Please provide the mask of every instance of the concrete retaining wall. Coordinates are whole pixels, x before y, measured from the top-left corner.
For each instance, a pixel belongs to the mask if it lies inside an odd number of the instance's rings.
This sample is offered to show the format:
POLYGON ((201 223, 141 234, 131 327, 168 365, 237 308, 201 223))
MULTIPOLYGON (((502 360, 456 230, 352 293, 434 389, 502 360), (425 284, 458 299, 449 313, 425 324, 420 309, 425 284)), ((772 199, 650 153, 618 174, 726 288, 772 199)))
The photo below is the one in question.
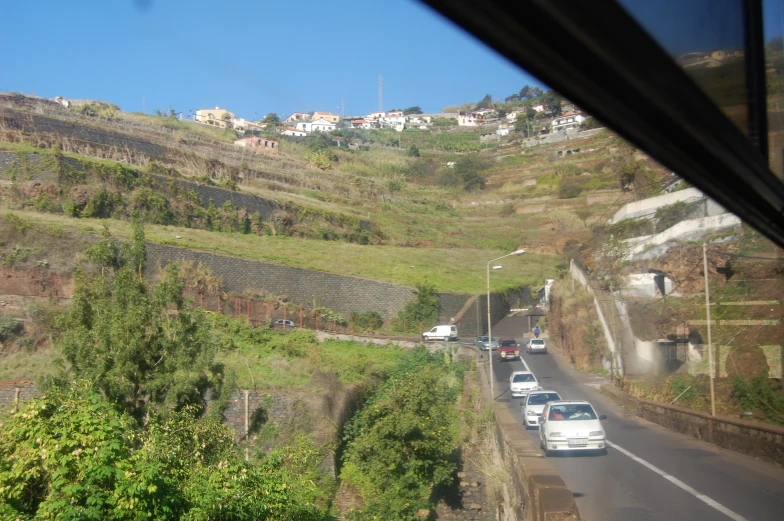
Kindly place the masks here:
POLYGON ((716 416, 672 405, 637 399, 608 384, 603 384, 602 391, 623 405, 626 409, 642 418, 670 429, 716 445, 731 450, 746 454, 784 466, 784 427, 749 422, 726 417, 716 416))
POLYGON ((696 188, 690 188, 655 197, 629 203, 620 208, 614 215, 611 220, 613 224, 625 219, 647 216, 655 213, 658 208, 680 202, 694 202, 706 197, 701 191, 696 188))
POLYGON ((636 242, 630 247, 626 257, 629 261, 635 259, 640 260, 658 256, 666 252, 666 243, 676 240, 683 241, 695 240, 708 234, 727 229, 737 228, 741 227, 741 220, 733 214, 725 213, 719 215, 682 221, 662 232, 648 237, 644 240, 636 242))
MULTIPOLYGON (((505 404, 494 403, 494 412, 497 444, 504 463, 508 466, 512 479, 509 488, 510 504, 506 508, 501 519, 521 521, 525 520, 538 521, 578 521, 580 517, 572 492, 565 484, 550 462, 542 456, 542 452, 525 432, 522 425, 516 420, 513 414, 505 404)), ((477 363, 477 373, 486 403, 492 402, 489 390, 489 363, 477 363)))

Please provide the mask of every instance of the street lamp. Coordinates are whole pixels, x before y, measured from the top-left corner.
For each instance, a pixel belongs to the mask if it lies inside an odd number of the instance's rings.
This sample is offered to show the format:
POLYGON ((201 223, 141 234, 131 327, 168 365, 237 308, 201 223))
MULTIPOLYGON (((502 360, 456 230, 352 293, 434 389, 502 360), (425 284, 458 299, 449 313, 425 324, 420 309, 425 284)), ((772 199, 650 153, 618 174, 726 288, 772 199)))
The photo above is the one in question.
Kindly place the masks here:
MULTIPOLYGON (((490 376, 491 396, 493 401, 495 400, 494 385, 493 360, 492 349, 492 327, 490 301, 490 265, 494 262, 510 256, 519 256, 525 253, 525 249, 519 249, 513 252, 491 260, 487 264, 487 308, 488 330, 488 348, 490 363, 490 376)), ((493 269, 497 269, 502 266, 494 266, 493 269)))

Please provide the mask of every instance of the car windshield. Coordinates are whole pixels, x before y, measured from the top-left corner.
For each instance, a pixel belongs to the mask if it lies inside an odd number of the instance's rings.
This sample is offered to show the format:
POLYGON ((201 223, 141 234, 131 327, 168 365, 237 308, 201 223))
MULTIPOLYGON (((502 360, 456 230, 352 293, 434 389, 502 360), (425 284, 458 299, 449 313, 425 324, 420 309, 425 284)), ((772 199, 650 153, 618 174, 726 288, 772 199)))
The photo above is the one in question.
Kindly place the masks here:
POLYGON ((527 403, 530 405, 541 405, 545 404, 550 401, 560 400, 560 396, 556 393, 538 393, 529 395, 527 403))
MULTIPOLYGON (((726 414, 729 422, 753 413, 754 426, 782 423, 784 252, 727 208, 754 187, 721 168, 752 151, 779 176, 763 184, 781 221, 784 181, 784 0, 621 0, 610 2, 387 0, 240 2, 129 0, 74 2, 6 0, 2 6, 0 69, 0 418, 0 488, 21 498, 2 507, 3 519, 68 518, 79 497, 49 502, 72 493, 73 483, 48 471, 75 465, 91 444, 108 465, 160 484, 154 501, 136 503, 123 483, 140 479, 79 477, 82 497, 125 496, 91 505, 96 520, 127 499, 153 520, 172 504, 168 518, 218 518, 220 508, 251 514, 290 504, 277 518, 400 518, 436 513, 435 484, 450 486, 458 466, 475 482, 493 478, 471 458, 484 441, 452 427, 471 423, 473 412, 454 396, 480 375, 525 438, 538 417, 521 415, 520 402, 576 424, 605 412, 593 385, 616 382, 662 410, 640 422, 633 413, 613 416, 611 440, 749 520, 782 518, 784 481, 761 466, 784 463, 784 451, 762 450, 737 474, 733 461, 746 455, 713 452, 709 460, 689 448, 705 442, 669 436, 646 420, 684 431, 690 425, 672 419, 687 407, 695 415, 726 414), (641 73, 661 69, 646 51, 619 45, 636 69, 613 72, 610 62, 589 59, 589 32, 632 29, 600 13, 607 6, 623 6, 661 41, 673 39, 667 49, 699 90, 677 93, 664 69, 657 84, 641 73), (731 116, 738 138, 726 133, 726 154, 706 158, 707 128, 687 133, 654 100, 679 100, 682 114, 707 114, 697 96, 703 90, 716 100, 715 121, 731 116), (541 32, 499 16, 488 25, 501 55, 434 11, 430 6, 476 6, 476 13, 495 13, 508 3, 541 32), (776 6, 764 27, 762 56, 746 52, 744 10, 719 17, 722 5, 749 6, 776 6), (591 14, 568 31, 546 22, 571 5, 591 14), (412 417, 422 433, 388 442, 385 425, 404 425, 412 417), (521 42, 533 53, 538 78, 511 63, 521 42), (625 84, 624 77, 641 90, 603 105, 609 83, 625 84), (317 463, 342 443, 340 468, 317 463), (233 475, 247 476, 229 493, 221 487, 233 475), (274 499, 255 492, 261 484, 281 492, 274 499), (535 45, 548 34, 564 48, 535 45), (337 498, 347 487, 358 494, 354 502, 337 498), (345 399, 349 389, 362 389, 363 400, 345 399), (547 68, 557 69, 568 81, 553 82, 547 68), (641 149, 649 134, 658 139, 656 147, 641 149), (367 505, 363 514, 347 512, 354 503, 367 505), (39 403, 33 417, 15 413, 39 403), (725 502, 725 488, 743 498, 725 502), (397 472, 406 464, 428 472, 397 472), (738 37, 723 43, 723 27, 738 37), (60 385, 37 387, 57 376, 60 385), (755 110, 743 110, 752 93, 755 110), (716 377, 716 393, 704 389, 716 377)), ((665 478, 611 447, 609 460, 555 461, 586 519, 613 519, 617 507, 633 507, 639 519, 667 519, 674 509, 657 499, 665 478)), ((695 517, 710 506, 703 502, 684 509, 681 518, 695 517)), ((492 493, 465 502, 495 510, 492 493)), ((724 420, 711 416, 717 434, 724 420)))
POLYGON ((592 407, 586 404, 578 404, 576 405, 562 405, 552 406, 549 412, 548 419, 555 421, 568 421, 591 420, 598 419, 592 407))

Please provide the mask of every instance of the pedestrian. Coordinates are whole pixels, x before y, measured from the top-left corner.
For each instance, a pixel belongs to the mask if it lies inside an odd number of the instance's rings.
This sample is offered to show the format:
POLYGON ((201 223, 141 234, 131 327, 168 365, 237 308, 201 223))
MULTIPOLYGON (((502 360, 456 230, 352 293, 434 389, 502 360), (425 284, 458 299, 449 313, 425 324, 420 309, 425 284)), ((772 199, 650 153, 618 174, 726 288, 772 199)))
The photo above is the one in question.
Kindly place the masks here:
POLYGON ((538 338, 541 332, 540 327, 539 329, 538 325, 534 328, 533 332, 536 338, 538 338))

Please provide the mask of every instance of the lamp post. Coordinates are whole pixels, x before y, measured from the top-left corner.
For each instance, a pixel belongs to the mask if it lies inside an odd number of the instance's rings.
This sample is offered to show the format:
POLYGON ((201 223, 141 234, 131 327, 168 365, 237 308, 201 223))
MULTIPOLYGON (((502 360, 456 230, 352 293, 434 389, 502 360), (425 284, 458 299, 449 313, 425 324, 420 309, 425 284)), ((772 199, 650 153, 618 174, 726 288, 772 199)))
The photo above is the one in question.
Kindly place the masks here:
POLYGON ((491 396, 493 401, 495 400, 494 385, 493 360, 492 349, 492 325, 491 318, 490 295, 490 265, 494 262, 510 256, 518 256, 525 253, 525 249, 520 249, 513 252, 491 260, 487 264, 486 276, 487 278, 487 308, 488 330, 488 348, 490 363, 490 376, 491 396))

